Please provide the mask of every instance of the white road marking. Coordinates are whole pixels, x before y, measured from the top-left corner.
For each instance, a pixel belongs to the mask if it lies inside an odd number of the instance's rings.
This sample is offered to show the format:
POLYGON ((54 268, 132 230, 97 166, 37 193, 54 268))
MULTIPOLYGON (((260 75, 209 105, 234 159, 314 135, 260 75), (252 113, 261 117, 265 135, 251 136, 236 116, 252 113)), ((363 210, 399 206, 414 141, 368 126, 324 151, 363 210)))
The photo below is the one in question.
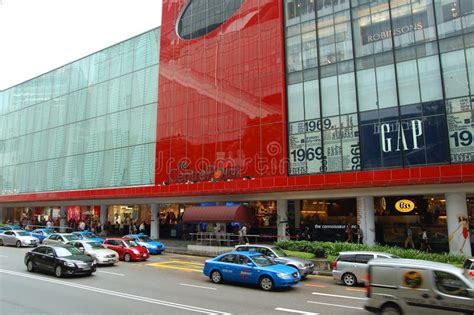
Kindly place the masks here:
POLYGON ((283 308, 277 307, 279 308, 275 308, 276 311, 279 311, 293 313, 309 315, 319 315, 319 313, 315 313, 303 311, 291 309, 283 308))
POLYGON ((90 291, 129 299, 144 302, 180 309, 211 315, 232 315, 229 313, 212 310, 193 306, 160 300, 130 294, 87 286, 54 279, 50 279, 46 277, 40 276, 36 276, 18 272, 8 270, 0 269, 0 273, 9 274, 15 276, 48 282, 56 284, 90 291))
POLYGON ((120 276, 125 276, 125 274, 111 272, 103 271, 99 271, 99 270, 95 272, 108 274, 120 276))
POLYGON ((315 295, 326 296, 330 297, 343 298, 349 299, 362 300, 366 300, 367 298, 349 296, 339 295, 328 294, 324 293, 314 292, 311 294, 315 295))
POLYGON ((2 255, 0 255, 0 257, 4 258, 8 258, 8 256, 2 255))
POLYGON ((199 288, 211 290, 217 290, 216 288, 208 287, 201 286, 188 284, 182 283, 180 283, 180 285, 185 286, 199 288))
POLYGON ((311 301, 306 301, 309 303, 322 305, 338 307, 351 309, 362 310, 363 310, 363 308, 350 306, 335 304, 326 303, 311 301))

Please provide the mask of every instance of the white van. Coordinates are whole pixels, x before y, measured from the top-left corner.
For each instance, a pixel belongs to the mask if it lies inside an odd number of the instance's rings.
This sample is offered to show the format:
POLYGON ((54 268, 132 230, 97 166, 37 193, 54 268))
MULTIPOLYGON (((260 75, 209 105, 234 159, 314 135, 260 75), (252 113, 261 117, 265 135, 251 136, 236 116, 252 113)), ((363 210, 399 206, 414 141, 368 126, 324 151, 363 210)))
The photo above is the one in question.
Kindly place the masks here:
POLYGON ((474 282, 465 276, 464 270, 451 265, 420 260, 400 259, 377 259, 369 262, 367 293, 367 299, 364 308, 369 311, 388 315, 415 314, 419 315, 426 314, 432 315, 441 314, 474 314, 474 282))

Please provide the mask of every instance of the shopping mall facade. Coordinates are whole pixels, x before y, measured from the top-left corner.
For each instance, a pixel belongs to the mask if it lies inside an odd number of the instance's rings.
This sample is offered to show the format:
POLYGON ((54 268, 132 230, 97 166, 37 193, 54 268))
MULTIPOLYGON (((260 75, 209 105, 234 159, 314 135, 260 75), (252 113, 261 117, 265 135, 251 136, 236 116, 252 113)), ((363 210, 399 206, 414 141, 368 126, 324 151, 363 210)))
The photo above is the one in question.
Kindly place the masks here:
MULTIPOLYGON (((189 208, 204 210, 201 222, 213 226, 212 212, 202 207, 216 206, 224 212, 240 204, 250 209, 253 219, 248 223, 253 233, 284 238, 308 226, 314 239, 345 240, 344 224, 360 224, 366 244, 377 242, 403 246, 408 226, 413 230, 416 246, 422 229, 427 229, 433 248, 470 255, 469 220, 474 221, 474 5, 472 0, 213 0, 163 0, 162 26, 0 92, 0 205, 2 221, 19 221, 44 216, 62 220, 99 218, 112 223, 129 218, 150 223, 152 236, 179 237, 190 225, 181 219, 189 208)), ((228 221, 227 230, 238 226, 228 221)))

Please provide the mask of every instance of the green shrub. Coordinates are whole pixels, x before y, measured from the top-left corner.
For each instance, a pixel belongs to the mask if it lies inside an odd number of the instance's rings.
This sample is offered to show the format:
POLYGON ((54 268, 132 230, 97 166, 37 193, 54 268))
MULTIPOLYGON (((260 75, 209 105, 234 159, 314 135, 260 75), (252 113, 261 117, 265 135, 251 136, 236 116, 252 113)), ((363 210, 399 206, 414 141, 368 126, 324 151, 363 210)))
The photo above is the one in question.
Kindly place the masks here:
POLYGON ((458 255, 431 253, 423 252, 418 250, 380 245, 368 246, 363 244, 359 244, 342 242, 329 242, 307 241, 280 241, 275 244, 286 250, 295 251, 299 251, 313 254, 317 257, 326 257, 329 263, 331 263, 341 251, 372 251, 389 253, 403 258, 418 259, 452 264, 459 266, 463 263, 465 257, 458 255))
POLYGON ((284 250, 285 253, 289 256, 291 256, 307 260, 310 260, 315 258, 315 255, 311 253, 304 252, 298 251, 284 250))

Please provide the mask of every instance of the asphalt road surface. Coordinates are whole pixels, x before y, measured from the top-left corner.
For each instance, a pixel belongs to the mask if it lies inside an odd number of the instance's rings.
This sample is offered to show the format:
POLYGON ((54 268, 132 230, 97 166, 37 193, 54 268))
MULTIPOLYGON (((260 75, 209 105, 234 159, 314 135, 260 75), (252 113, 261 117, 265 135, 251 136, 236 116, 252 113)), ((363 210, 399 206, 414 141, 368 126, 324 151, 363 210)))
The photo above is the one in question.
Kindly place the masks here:
POLYGON ((370 314, 363 310, 365 291, 362 287, 348 288, 334 282, 331 277, 317 276, 310 276, 291 289, 272 292, 265 292, 256 287, 231 284, 215 284, 202 274, 202 268, 205 258, 183 255, 170 254, 154 255, 147 262, 119 263, 115 266, 99 268, 93 276, 72 277, 58 279, 53 275, 41 273, 28 273, 23 261, 25 253, 32 249, 1 246, 0 251, 0 314, 231 314, 370 314))

